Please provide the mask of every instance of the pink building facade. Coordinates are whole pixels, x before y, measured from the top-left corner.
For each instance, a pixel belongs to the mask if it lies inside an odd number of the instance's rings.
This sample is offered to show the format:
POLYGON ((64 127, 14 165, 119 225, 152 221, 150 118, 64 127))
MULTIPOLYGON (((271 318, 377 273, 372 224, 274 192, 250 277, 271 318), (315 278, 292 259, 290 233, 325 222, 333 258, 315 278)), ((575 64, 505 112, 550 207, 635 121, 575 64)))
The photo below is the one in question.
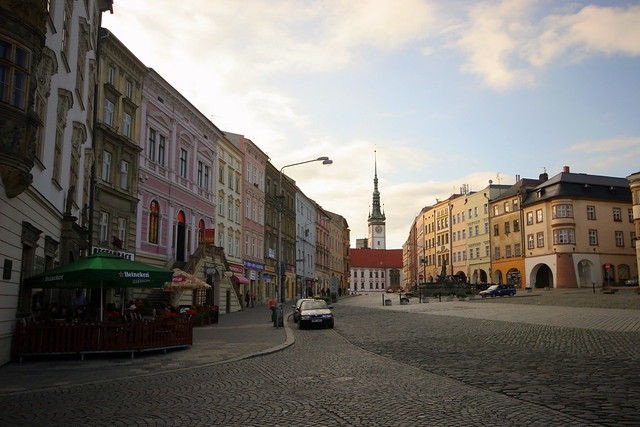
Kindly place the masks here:
POLYGON ((188 261, 189 257, 204 239, 206 229, 215 229, 216 210, 215 185, 216 141, 224 134, 160 76, 151 69, 143 86, 141 136, 140 140, 143 150, 140 157, 137 253, 137 260, 151 264, 168 267, 188 261))

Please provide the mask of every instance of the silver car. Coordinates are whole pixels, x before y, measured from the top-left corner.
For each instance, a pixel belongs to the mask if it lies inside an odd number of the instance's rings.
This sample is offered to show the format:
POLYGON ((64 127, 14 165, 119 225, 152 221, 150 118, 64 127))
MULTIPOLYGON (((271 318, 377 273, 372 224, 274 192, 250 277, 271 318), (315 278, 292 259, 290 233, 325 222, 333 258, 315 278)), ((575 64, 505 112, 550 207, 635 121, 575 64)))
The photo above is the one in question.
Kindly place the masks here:
POLYGON ((299 318, 298 325, 300 330, 306 327, 315 326, 333 328, 334 326, 334 319, 332 311, 331 313, 332 306, 328 306, 325 300, 313 299, 315 300, 306 300, 301 302, 299 313, 299 318))
POLYGON ((293 310, 293 321, 297 323, 299 321, 300 317, 299 312, 300 314, 300 308, 301 304, 305 301, 313 301, 313 299, 305 298, 301 298, 296 301, 295 305, 292 306, 293 310))

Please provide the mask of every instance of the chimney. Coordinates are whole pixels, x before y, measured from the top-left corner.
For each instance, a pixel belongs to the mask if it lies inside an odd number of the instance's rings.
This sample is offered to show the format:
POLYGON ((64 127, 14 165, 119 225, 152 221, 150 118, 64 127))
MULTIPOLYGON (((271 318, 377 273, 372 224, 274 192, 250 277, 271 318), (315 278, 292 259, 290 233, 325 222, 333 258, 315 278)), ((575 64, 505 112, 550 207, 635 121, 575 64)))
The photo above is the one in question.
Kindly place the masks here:
POLYGON ((517 174, 516 173, 515 178, 516 183, 520 181, 520 177, 521 178, 519 174, 517 174))
POLYGON ((563 172, 566 173, 570 173, 570 167, 568 166, 564 166, 563 168, 563 172))

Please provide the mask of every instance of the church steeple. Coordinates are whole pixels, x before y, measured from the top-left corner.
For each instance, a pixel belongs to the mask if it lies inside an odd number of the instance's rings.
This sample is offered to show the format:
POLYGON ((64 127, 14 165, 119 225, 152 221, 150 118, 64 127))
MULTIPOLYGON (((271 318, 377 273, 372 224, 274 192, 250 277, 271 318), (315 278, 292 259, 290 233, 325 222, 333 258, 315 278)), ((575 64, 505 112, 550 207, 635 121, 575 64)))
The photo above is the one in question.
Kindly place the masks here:
POLYGON ((374 151, 374 188, 373 195, 372 210, 369 215, 369 222, 376 221, 383 221, 386 219, 384 214, 381 210, 380 197, 380 193, 378 189, 377 164, 377 160, 376 151, 374 151))
POLYGON ((386 218, 384 212, 381 211, 380 194, 378 187, 377 166, 377 160, 376 151, 374 151, 374 187, 372 205, 369 213, 368 222, 368 229, 369 233, 368 240, 368 247, 372 249, 386 249, 386 226, 385 222, 386 218))

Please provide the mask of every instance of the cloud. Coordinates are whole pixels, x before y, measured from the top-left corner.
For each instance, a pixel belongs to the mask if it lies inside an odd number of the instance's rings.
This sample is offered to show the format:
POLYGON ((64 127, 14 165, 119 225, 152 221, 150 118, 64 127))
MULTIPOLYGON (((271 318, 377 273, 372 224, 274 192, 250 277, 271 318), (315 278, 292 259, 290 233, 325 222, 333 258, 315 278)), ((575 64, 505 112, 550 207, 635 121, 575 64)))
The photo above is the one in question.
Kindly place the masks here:
POLYGON ((621 138, 616 138, 594 141, 588 141, 572 145, 566 148, 565 151, 586 154, 605 153, 623 149, 634 148, 640 148, 640 137, 619 137, 621 138))
POLYGON ((467 27, 462 30, 456 45, 469 56, 466 62, 462 67, 462 71, 479 75, 488 86, 503 90, 524 84, 533 84, 533 76, 525 67, 517 68, 512 64, 519 47, 530 31, 529 26, 525 22, 531 7, 532 0, 508 0, 497 4, 481 4, 472 8, 469 13, 467 27))
POLYGON ((587 6, 574 14, 549 16, 541 22, 545 30, 526 48, 530 52, 527 59, 534 65, 540 67, 546 65, 562 56, 568 53, 573 60, 580 60, 595 54, 620 54, 630 56, 640 56, 640 6, 618 7, 609 7, 587 6))
POLYGON ((505 0, 496 4, 480 4, 472 7, 467 16, 468 21, 450 31, 456 40, 454 45, 468 55, 461 71, 478 75, 487 86, 500 90, 531 86, 536 83, 536 72, 555 61, 580 61, 598 54, 636 56, 640 55, 640 6, 612 7, 586 6, 575 12, 567 9, 567 5, 559 5, 564 10, 554 14, 536 8, 537 4, 531 0, 505 0), (536 14, 544 14, 538 21, 533 20, 536 14))

